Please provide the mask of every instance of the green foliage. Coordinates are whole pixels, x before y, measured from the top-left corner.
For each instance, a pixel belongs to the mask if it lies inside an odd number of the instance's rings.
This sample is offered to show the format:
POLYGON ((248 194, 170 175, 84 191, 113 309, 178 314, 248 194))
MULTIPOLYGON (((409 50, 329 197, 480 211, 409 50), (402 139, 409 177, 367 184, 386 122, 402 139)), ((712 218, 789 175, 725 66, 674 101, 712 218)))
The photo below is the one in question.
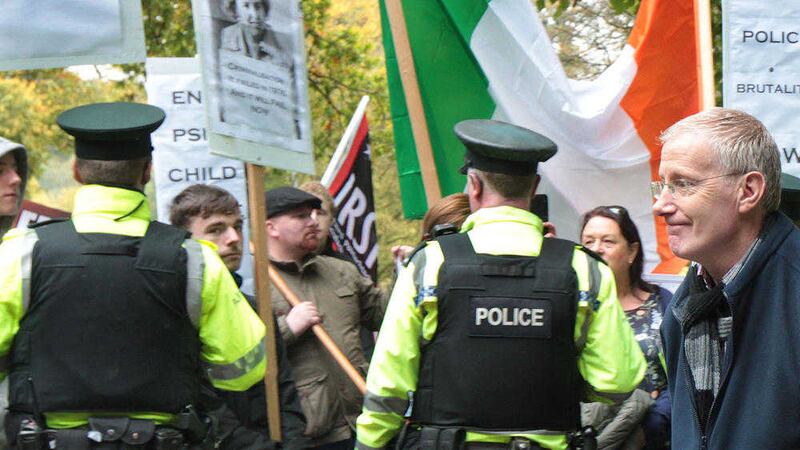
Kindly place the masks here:
POLYGON ((146 46, 148 56, 177 57, 193 57, 196 53, 191 5, 190 0, 173 1, 159 0, 142 0, 142 11, 146 34, 146 46))
POLYGON ((555 6, 554 11, 554 17, 559 17, 563 12, 578 0, 569 1, 571 0, 536 0, 536 5, 539 10, 544 9, 548 7, 555 6))
MULTIPOLYGON (((582 0, 536 0, 535 4, 538 9, 542 10, 550 7, 554 7, 554 17, 558 17, 569 8, 574 6, 582 0)), ((620 14, 624 13, 633 14, 637 11, 641 0, 608 0, 610 5, 616 13, 620 14)))
MULTIPOLYGON (((638 11, 641 0, 535 0, 536 7, 541 11, 552 15, 554 23, 548 25, 548 30, 553 36, 553 30, 567 30, 567 35, 561 35, 562 40, 569 44, 575 36, 577 27, 572 23, 568 23, 570 19, 569 12, 584 7, 595 7, 600 3, 606 2, 611 8, 611 14, 604 14, 603 18, 610 22, 612 14, 633 17, 638 11)), ((722 33, 721 0, 709 0, 711 5, 714 70, 716 105, 722 105, 722 33)), ((603 67, 598 67, 581 60, 578 49, 574 46, 564 45, 560 47, 560 57, 565 66, 568 74, 574 78, 590 78, 602 72, 603 67)), ((605 42, 613 41, 613 38, 600 36, 597 40, 605 42)), ((607 33, 613 33, 613 29, 607 33)), ((614 61, 609 61, 607 65, 614 61)))
MULTIPOLYGON (((25 145, 28 150, 30 171, 33 178, 43 175, 42 169, 53 152, 65 154, 71 154, 71 138, 55 124, 55 117, 65 109, 84 103, 106 101, 143 100, 140 90, 131 83, 119 82, 84 82, 73 73, 62 70, 27 71, 7 72, 0 74, 0 135, 25 145)), ((35 186, 31 194, 36 194, 35 186)))
MULTIPOLYGON (((387 89, 380 35, 378 6, 371 0, 303 0, 302 7, 305 21, 310 103, 312 112, 313 141, 318 175, 323 172, 344 130, 362 95, 370 95, 371 101, 367 113, 370 129, 379 240, 382 250, 379 259, 380 277, 384 285, 391 279, 393 266, 389 252, 391 245, 416 242, 417 225, 402 219, 393 149, 387 89)), ((97 101, 128 100, 146 101, 143 86, 144 64, 128 64, 117 67, 129 76, 124 81, 82 80, 73 73, 58 69, 0 73, 0 135, 24 143, 30 150, 33 175, 29 190, 34 200, 59 208, 71 209, 71 194, 75 184, 61 182, 70 177, 64 164, 71 153, 71 139, 56 126, 54 120, 58 113, 72 106, 97 101)), ((196 52, 190 0, 141 0, 148 56, 171 57, 192 57, 196 52)), ((270 169, 267 173, 267 187, 299 183, 318 178, 270 169)))
POLYGON ((635 14, 639 6, 640 0, 610 0, 610 4, 616 13, 620 13, 635 14))

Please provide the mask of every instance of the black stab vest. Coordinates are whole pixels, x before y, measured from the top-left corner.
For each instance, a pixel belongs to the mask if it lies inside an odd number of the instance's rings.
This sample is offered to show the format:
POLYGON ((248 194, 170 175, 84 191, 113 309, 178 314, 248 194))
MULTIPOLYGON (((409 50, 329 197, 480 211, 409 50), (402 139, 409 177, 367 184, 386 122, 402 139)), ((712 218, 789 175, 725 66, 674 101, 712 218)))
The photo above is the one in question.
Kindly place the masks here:
POLYGON ((186 299, 187 255, 181 244, 190 235, 183 230, 156 222, 151 222, 143 238, 100 233, 78 233, 70 220, 37 227, 38 240, 33 249, 29 306, 13 343, 10 376, 10 410, 31 413, 77 411, 143 411, 175 413, 196 401, 201 376, 199 337, 187 314, 186 299))
POLYGON ((461 427, 473 430, 518 431, 540 430, 573 431, 580 423, 579 397, 582 381, 577 369, 577 354, 574 337, 578 292, 576 275, 571 265, 576 244, 558 239, 545 239, 539 257, 497 256, 475 253, 467 234, 453 234, 437 238, 445 257, 438 276, 438 326, 433 338, 422 350, 418 386, 414 396, 412 420, 421 424, 446 427, 461 427))

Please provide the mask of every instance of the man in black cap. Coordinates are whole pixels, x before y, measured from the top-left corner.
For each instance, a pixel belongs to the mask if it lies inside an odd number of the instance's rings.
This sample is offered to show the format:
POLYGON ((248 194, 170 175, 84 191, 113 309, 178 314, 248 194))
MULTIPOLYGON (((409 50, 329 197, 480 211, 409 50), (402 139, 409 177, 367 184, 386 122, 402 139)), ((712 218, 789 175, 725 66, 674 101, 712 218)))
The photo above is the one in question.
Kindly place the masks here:
POLYGON ((76 139, 75 179, 83 185, 76 194, 71 220, 44 224, 6 240, 0 247, 0 306, 4 319, 0 323, 0 356, 10 384, 10 413, 5 425, 9 441, 21 448, 86 448, 119 449, 142 445, 151 448, 209 448, 225 437, 215 435, 203 413, 205 396, 209 382, 219 389, 243 391, 263 378, 265 364, 263 345, 264 326, 246 302, 214 248, 190 239, 187 231, 150 221, 150 208, 142 189, 150 178, 151 133, 166 119, 163 111, 153 106, 129 103, 88 104, 60 114, 57 124, 76 139))
POLYGON ((359 329, 362 324, 375 331, 379 328, 386 308, 386 296, 367 278, 362 276, 353 264, 332 257, 315 254, 319 244, 320 230, 316 212, 321 206, 320 200, 313 195, 293 187, 281 187, 266 192, 267 214, 266 229, 271 263, 281 274, 289 286, 304 302, 292 309, 281 294, 273 290, 273 305, 281 334, 285 343, 307 421, 306 435, 311 438, 313 448, 346 450, 353 448, 352 431, 363 399, 360 393, 308 329, 313 325, 322 323, 335 342, 358 370, 366 374, 368 366, 360 341, 359 329))
POLYGON ((457 123, 454 131, 466 146, 465 165, 461 172, 467 174, 467 191, 471 212, 458 232, 438 237, 416 252, 399 274, 373 356, 362 415, 358 418, 357 449, 385 448, 410 416, 411 427, 406 430, 404 448, 446 450, 568 448, 568 435, 580 428, 579 400, 583 394, 590 399, 609 402, 620 401, 636 388, 645 373, 645 361, 616 297, 613 273, 601 260, 574 243, 554 238, 543 239, 543 221, 526 209, 538 183, 537 165, 556 154, 556 144, 536 132, 494 120, 470 120, 457 123))

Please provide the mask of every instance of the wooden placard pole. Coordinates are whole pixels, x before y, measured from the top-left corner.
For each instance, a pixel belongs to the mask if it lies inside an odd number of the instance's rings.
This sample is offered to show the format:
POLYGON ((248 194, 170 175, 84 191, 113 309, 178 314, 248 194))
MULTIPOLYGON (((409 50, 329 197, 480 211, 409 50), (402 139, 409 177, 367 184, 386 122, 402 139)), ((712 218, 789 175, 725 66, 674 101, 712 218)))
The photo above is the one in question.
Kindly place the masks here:
MULTIPOLYGON (((365 381, 359 372, 351 363, 346 356, 338 347, 331 337, 321 325, 315 324, 311 329, 326 349, 346 374, 364 396, 366 393, 366 385, 365 381)), ((289 287, 279 272, 269 265, 269 275, 272 282, 278 290, 292 307, 299 305, 301 301, 293 291, 289 287)))
POLYGON ((698 76, 700 87, 700 111, 714 107, 716 103, 716 98, 714 76, 713 43, 712 22, 710 0, 694 0, 698 59, 698 76))
POLYGON ((266 204, 264 196, 264 186, 265 172, 263 167, 247 163, 246 168, 250 226, 250 238, 254 248, 254 275, 259 316, 266 327, 266 331, 264 340, 267 360, 267 365, 264 380, 266 391, 266 405, 270 437, 276 441, 282 441, 280 422, 280 404, 277 379, 278 375, 276 342, 272 306, 268 269, 268 251, 265 226, 266 218, 266 204))
POLYGON ((404 15, 401 0, 386 0, 385 5, 390 24, 392 38, 396 55, 410 121, 426 195, 427 203, 429 207, 441 198, 441 190, 437 171, 430 141, 430 137, 421 97, 404 15))

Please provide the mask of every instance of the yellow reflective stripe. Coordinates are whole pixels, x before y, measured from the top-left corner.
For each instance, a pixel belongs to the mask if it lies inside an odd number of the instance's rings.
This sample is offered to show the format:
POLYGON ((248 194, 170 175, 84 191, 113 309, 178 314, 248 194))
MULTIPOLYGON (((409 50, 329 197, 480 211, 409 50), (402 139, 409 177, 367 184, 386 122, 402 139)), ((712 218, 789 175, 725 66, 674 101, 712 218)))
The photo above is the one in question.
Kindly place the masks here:
MULTIPOLYGON (((602 282, 602 276, 599 267, 599 261, 585 254, 584 260, 588 263, 589 281, 588 289, 579 292, 579 306, 584 306, 585 308, 582 320, 579 325, 580 326, 577 339, 575 340, 576 350, 580 353, 585 346, 588 338, 589 326, 591 322, 591 313, 599 308, 599 289, 602 282)), ((579 313, 575 319, 579 319, 581 315, 579 313)))
POLYGON ((381 396, 368 391, 365 396, 363 402, 363 408, 374 412, 383 413, 392 413, 400 415, 404 415, 410 405, 408 399, 395 397, 381 396))
POLYGON ((37 232, 29 231, 23 238, 20 250, 21 275, 22 291, 22 313, 26 313, 30 303, 30 287, 32 271, 32 253, 35 245, 39 240, 37 232))
POLYGON ((533 434, 526 432, 515 432, 511 433, 507 432, 503 434, 489 434, 485 432, 473 432, 467 431, 465 441, 470 442, 509 443, 512 437, 518 436, 526 438, 535 442, 540 446, 546 449, 552 449, 561 450, 567 448, 567 438, 563 433, 546 431, 545 433, 533 434))
POLYGON ((583 320, 581 324, 578 338, 575 342, 575 347, 578 354, 582 351, 586 344, 588 338, 589 326, 591 321, 589 312, 587 310, 584 315, 583 320))
POLYGON ((356 444, 355 449, 358 450, 380 450, 384 448, 382 447, 373 447, 363 443, 359 441, 356 441, 356 444))
POLYGON ((205 362, 206 370, 209 377, 212 381, 224 381, 237 379, 245 375, 256 368, 261 363, 265 360, 265 348, 263 342, 260 342, 246 354, 234 362, 226 364, 216 364, 205 362))
POLYGON ((427 288, 424 296, 416 303, 422 317, 422 332, 420 337, 423 342, 432 340, 438 326, 438 300, 437 296, 438 278, 439 272, 445 258, 437 241, 431 241, 421 253, 424 253, 424 267, 421 267, 419 278, 422 281, 415 280, 415 284, 418 283, 417 290, 422 286, 427 288))
POLYGON ((166 424, 172 422, 175 416, 173 414, 153 412, 129 412, 119 411, 117 412, 47 412, 43 413, 48 428, 60 429, 81 427, 87 425, 89 417, 94 417, 125 416, 134 419, 144 419, 153 420, 157 423, 162 424, 166 424))
POLYGON ((199 328, 202 309, 202 290, 204 281, 205 261, 202 252, 202 244, 192 239, 186 239, 183 244, 187 254, 186 304, 187 313, 195 329, 199 328))
POLYGON ((625 393, 614 393, 600 392, 590 388, 589 396, 590 395, 592 399, 609 400, 615 405, 619 405, 629 398, 633 391, 625 393))
POLYGON ((595 311, 597 308, 596 306, 598 298, 600 286, 602 281, 602 278, 599 267, 599 263, 596 259, 590 257, 588 258, 589 264, 590 280, 589 293, 590 291, 591 300, 593 300, 595 304, 591 305, 595 311))

